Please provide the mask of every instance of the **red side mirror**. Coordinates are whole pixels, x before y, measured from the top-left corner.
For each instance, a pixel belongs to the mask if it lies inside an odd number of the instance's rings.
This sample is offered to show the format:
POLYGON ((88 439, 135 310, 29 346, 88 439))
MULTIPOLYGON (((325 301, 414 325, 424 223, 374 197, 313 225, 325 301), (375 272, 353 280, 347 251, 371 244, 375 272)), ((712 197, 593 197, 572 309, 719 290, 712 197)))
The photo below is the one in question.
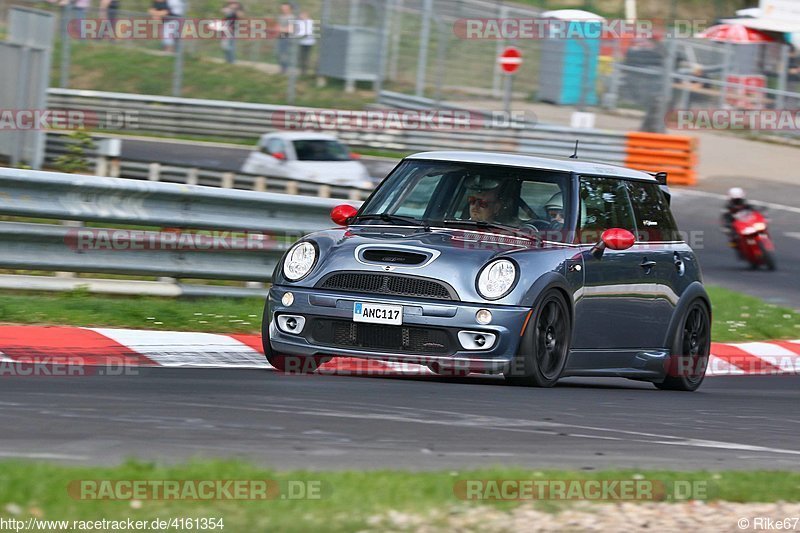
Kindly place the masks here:
POLYGON ((269 154, 276 159, 281 160, 286 160, 286 156, 284 153, 276 152, 276 153, 269 154))
POLYGON ((617 228, 613 228, 602 232, 601 239, 607 248, 614 250, 626 250, 633 246, 636 239, 633 233, 625 229, 617 228))
POLYGON ((348 204, 342 204, 333 208, 331 212, 331 218, 334 223, 340 226, 347 226, 349 221, 357 212, 356 208, 348 204))

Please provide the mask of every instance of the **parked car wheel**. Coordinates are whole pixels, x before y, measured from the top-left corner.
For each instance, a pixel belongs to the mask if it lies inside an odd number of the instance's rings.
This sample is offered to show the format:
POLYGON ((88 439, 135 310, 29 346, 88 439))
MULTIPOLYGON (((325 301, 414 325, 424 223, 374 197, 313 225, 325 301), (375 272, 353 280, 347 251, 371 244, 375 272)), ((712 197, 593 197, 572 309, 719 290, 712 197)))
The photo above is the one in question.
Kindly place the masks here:
POLYGON ((526 328, 510 370, 505 375, 506 379, 514 385, 543 387, 553 387, 561 375, 566 364, 571 334, 571 319, 569 309, 563 296, 558 290, 550 290, 543 295, 533 310, 532 319, 526 328))
POLYGON ((667 378, 661 383, 654 383, 661 390, 695 391, 704 380, 709 358, 711 341, 710 330, 711 332, 710 314, 705 304, 699 300, 695 300, 688 308, 682 321, 682 325, 677 331, 671 352, 672 356, 667 372, 667 378))

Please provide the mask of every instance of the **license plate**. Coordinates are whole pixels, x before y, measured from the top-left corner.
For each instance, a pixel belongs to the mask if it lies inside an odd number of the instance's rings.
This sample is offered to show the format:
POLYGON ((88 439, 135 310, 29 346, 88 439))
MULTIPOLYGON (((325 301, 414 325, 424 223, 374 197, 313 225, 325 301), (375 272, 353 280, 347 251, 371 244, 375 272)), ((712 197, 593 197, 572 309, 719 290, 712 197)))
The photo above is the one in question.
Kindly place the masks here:
POLYGON ((398 325, 402 324, 403 307, 396 305, 356 302, 353 309, 353 322, 360 322, 398 325))

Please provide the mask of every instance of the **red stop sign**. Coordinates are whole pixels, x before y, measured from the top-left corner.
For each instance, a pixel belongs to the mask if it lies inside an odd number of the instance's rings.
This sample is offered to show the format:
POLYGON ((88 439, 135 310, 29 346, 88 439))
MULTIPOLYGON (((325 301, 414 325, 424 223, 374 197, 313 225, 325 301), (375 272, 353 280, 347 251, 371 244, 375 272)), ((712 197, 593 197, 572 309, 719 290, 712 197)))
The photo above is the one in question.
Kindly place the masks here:
POLYGON ((522 63, 522 53, 517 47, 506 47, 497 60, 498 61, 503 71, 509 74, 513 74, 518 70, 522 63))

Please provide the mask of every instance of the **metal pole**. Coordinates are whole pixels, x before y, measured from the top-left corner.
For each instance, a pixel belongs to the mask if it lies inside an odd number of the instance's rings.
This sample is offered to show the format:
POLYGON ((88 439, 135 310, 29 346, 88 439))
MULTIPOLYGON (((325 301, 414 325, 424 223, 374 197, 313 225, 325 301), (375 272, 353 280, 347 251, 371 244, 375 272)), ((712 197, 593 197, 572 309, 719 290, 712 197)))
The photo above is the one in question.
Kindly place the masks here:
POLYGON ((510 121, 511 106, 512 86, 513 74, 505 74, 505 78, 504 82, 505 86, 504 93, 504 110, 506 115, 506 119, 510 121))
POLYGON ((176 40, 174 68, 173 73, 172 96, 179 97, 181 96, 184 61, 183 53, 184 55, 184 47, 182 39, 178 38, 176 40))
MULTIPOLYGON (((788 73, 790 66, 790 53, 791 47, 785 43, 781 48, 778 82, 778 90, 783 91, 787 91, 788 73)), ((780 92, 776 95, 774 109, 783 109, 785 104, 785 94, 780 92)))
POLYGON ((727 96, 727 82, 731 68, 731 61, 733 52, 732 43, 726 42, 724 46, 725 55, 723 65, 722 77, 721 81, 725 82, 720 87, 718 106, 721 109, 725 108, 727 96))
POLYGON ((430 25, 433 8, 433 0, 424 0, 424 4, 422 16, 423 17, 420 35, 420 46, 418 58, 416 88, 415 92, 416 96, 420 97, 424 96, 425 82, 427 63, 428 49, 430 34, 430 25))
MULTIPOLYGON (((499 95, 504 74, 500 67, 499 63, 495 62, 494 65, 492 85, 492 94, 496 97, 499 95)), ((503 40, 498 40, 496 44, 495 58, 499 57, 508 44, 504 38, 503 40)), ((504 5, 500 5, 498 15, 500 19, 504 19, 508 17, 508 8, 504 5)))
POLYGON ((298 39, 293 35, 288 38, 289 42, 289 65, 287 91, 287 103, 292 106, 295 103, 298 72, 298 48, 299 46, 298 39))
POLYGON ((69 34, 68 27, 72 17, 72 6, 68 3, 62 8, 61 17, 61 50, 60 73, 60 78, 59 87, 64 88, 69 88, 69 77, 71 54, 71 40, 69 34))
POLYGON ((392 48, 390 61, 388 78, 394 81, 397 79, 398 73, 398 69, 400 42, 402 30, 403 4, 404 0, 392 0, 393 8, 392 19, 393 30, 391 31, 392 37, 392 48))
MULTIPOLYGON (((30 61, 31 49, 27 46, 21 46, 17 55, 19 62, 17 72, 17 84, 16 105, 17 109, 23 109, 27 107, 28 99, 30 88, 30 61)), ((21 161, 24 149, 23 147, 27 132, 23 130, 12 132, 13 143, 10 152, 10 163, 12 167, 18 166, 21 161)))
POLYGON ((435 20, 437 24, 437 49, 436 72, 435 93, 434 97, 436 102, 436 108, 439 109, 442 100, 443 88, 443 84, 447 69, 446 57, 447 53, 449 36, 447 29, 443 21, 436 17, 435 20))
POLYGON ((374 89, 377 96, 382 91, 385 77, 388 47, 390 15, 394 0, 390 0, 383 4, 383 16, 381 28, 381 32, 379 40, 380 44, 378 52, 378 56, 376 77, 374 85, 374 89))

